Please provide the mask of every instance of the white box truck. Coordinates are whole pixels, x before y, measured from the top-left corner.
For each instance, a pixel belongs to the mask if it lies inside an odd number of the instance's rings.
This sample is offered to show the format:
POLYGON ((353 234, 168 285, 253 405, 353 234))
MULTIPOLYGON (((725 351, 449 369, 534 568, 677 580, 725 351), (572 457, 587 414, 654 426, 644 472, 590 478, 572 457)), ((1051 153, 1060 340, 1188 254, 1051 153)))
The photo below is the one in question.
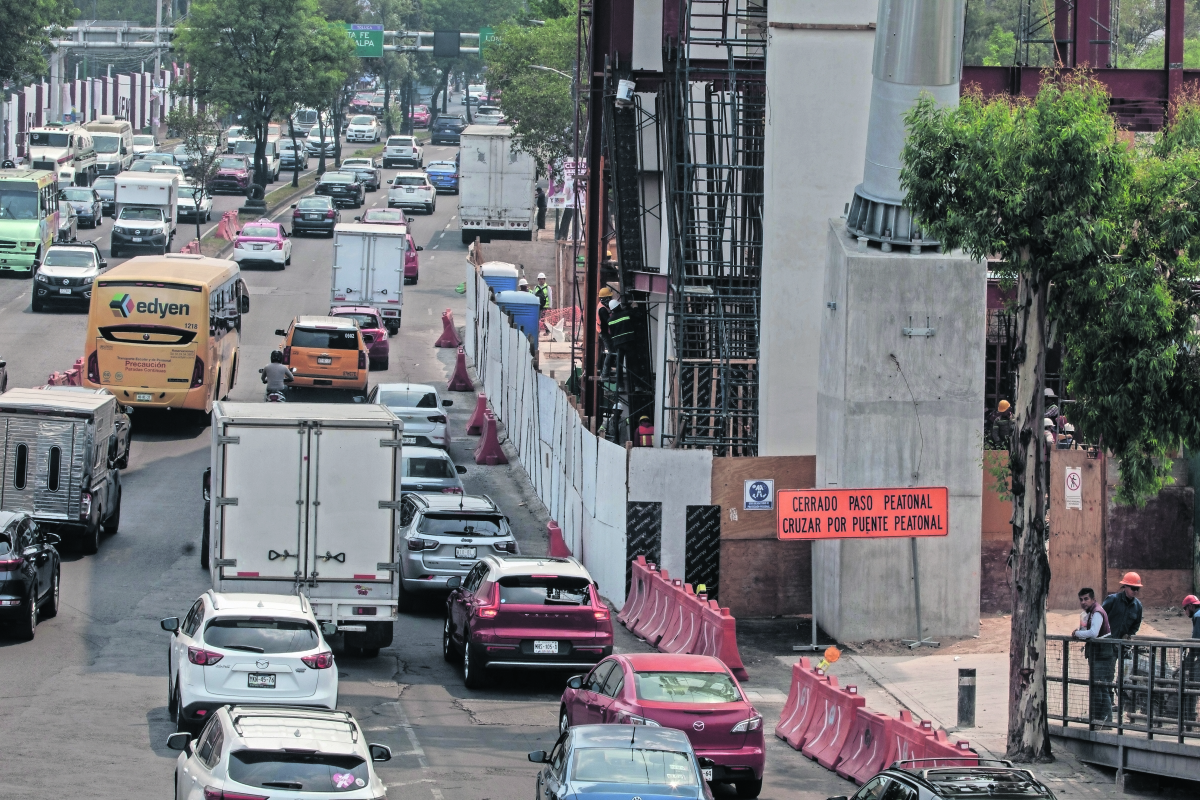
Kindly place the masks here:
POLYGON ((398 333, 402 316, 405 253, 407 246, 408 226, 365 223, 341 223, 334 227, 334 261, 332 271, 331 302, 336 304, 370 306, 378 310, 391 336, 398 333))
POLYGON ((110 253, 115 258, 123 251, 149 248, 163 255, 170 250, 171 242, 177 226, 178 211, 179 179, 177 175, 139 172, 127 172, 118 176, 115 182, 115 220, 110 231, 110 253))
POLYGON ((462 131, 460 142, 460 191, 459 202, 462 242, 469 245, 478 236, 484 243, 496 238, 531 240, 536 226, 536 166, 532 156, 514 149, 511 126, 470 125, 462 131))
POLYGON ((373 655, 391 643, 397 611, 400 545, 397 534, 401 488, 401 447, 403 424, 389 409, 376 404, 248 403, 217 402, 213 407, 210 479, 206 488, 211 529, 205 529, 201 548, 207 552, 213 588, 218 591, 305 595, 319 621, 336 623, 348 651, 373 655))

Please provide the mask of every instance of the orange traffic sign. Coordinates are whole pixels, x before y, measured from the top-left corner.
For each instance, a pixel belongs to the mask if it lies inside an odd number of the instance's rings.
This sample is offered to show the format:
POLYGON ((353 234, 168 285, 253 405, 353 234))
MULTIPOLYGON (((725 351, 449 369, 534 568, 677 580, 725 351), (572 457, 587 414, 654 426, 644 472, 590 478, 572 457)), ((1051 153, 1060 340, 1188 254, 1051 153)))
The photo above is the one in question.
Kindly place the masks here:
POLYGON ((944 487, 910 487, 906 488, 777 491, 777 537, 782 540, 794 540, 944 536, 948 534, 948 490, 944 487))

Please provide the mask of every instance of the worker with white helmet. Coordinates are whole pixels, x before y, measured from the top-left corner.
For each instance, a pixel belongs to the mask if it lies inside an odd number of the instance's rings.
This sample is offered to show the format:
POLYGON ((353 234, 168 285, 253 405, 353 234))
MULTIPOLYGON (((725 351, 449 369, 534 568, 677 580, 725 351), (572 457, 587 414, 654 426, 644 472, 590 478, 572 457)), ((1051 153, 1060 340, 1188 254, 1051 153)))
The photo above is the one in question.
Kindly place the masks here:
POLYGON ((540 302, 540 313, 543 314, 550 308, 551 302, 551 290, 547 283, 546 277, 545 273, 539 272, 537 276, 537 283, 532 289, 532 293, 538 297, 540 302))

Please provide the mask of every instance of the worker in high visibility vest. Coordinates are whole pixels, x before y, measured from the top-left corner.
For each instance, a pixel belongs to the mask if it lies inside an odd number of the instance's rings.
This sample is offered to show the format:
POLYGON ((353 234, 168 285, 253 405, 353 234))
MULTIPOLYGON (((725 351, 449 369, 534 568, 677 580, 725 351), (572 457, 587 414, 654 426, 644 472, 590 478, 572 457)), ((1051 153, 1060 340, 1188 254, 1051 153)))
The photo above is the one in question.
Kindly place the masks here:
POLYGON ((640 419, 637 431, 636 440, 636 446, 643 447, 652 447, 654 444, 654 436, 655 430, 653 424, 648 416, 643 415, 640 419))
MULTIPOLYGON (((612 348, 610 352, 615 373, 611 376, 615 378, 620 372, 624 351, 633 341, 634 328, 629 309, 622 297, 617 305, 612 309, 608 323, 609 334, 612 348)), ((607 373, 608 361, 606 358, 605 370, 607 373)))
POLYGON ((539 311, 543 316, 550 307, 551 297, 551 290, 547 283, 545 273, 538 273, 537 282, 532 289, 532 293, 539 298, 539 311))

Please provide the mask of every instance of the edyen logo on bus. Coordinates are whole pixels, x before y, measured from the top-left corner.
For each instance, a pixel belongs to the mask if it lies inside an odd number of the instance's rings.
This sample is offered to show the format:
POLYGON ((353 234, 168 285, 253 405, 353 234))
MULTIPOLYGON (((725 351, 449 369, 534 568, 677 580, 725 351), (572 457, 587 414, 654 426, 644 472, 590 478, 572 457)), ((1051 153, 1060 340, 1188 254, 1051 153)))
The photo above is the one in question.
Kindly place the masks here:
POLYGON ((110 303, 110 307, 116 317, 128 318, 133 312, 156 315, 161 319, 170 316, 190 316, 190 304, 170 303, 165 303, 156 298, 149 301, 134 301, 128 293, 120 293, 115 295, 110 303))

